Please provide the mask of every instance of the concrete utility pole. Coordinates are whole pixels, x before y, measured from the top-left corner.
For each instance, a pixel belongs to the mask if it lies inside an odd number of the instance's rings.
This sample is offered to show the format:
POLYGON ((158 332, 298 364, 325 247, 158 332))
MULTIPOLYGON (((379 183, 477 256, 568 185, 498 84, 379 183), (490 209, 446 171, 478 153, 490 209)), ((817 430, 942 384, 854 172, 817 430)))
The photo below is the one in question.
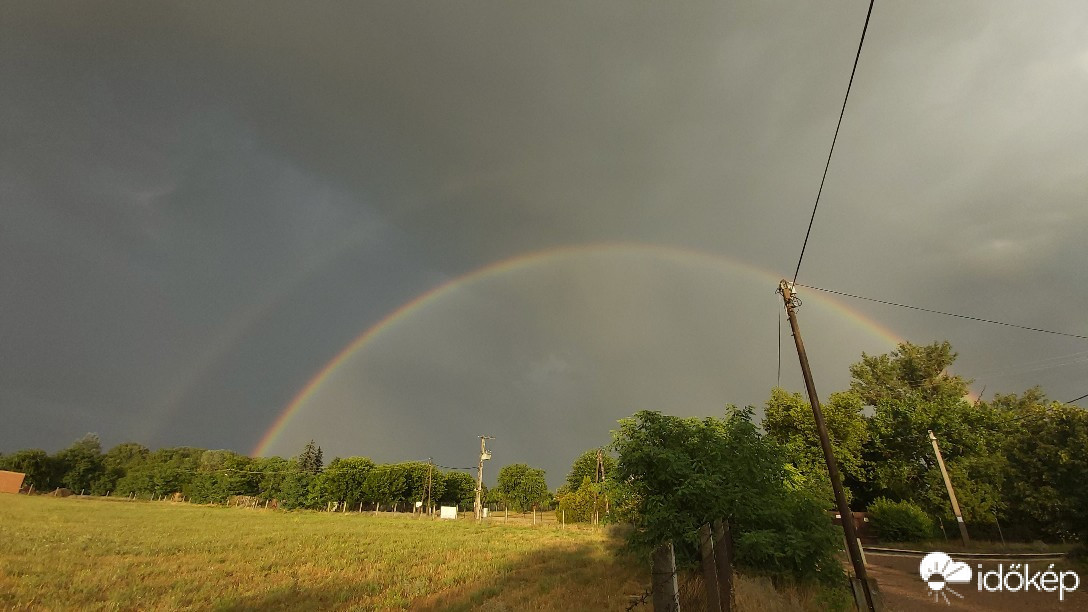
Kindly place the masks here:
POLYGON ((477 521, 481 521, 483 517, 482 495, 483 477, 483 462, 491 458, 491 453, 486 450, 485 444, 487 439, 495 439, 491 436, 480 435, 480 455, 478 469, 478 482, 475 494, 474 516, 477 521))
POLYGON ((965 523, 951 482, 940 452, 937 439, 933 431, 929 429, 928 434, 934 450, 940 470, 944 480, 954 513, 956 518, 963 544, 966 546, 969 542, 969 538, 965 523))
POLYGON ((786 311, 791 327, 814 419, 835 497, 839 514, 846 538, 847 550, 856 576, 864 593, 864 599, 869 611, 876 612, 875 606, 859 541, 857 537, 851 510, 846 499, 838 468, 824 418, 821 410, 795 312, 801 301, 794 295, 792 283, 782 279, 778 291, 782 295, 786 311))

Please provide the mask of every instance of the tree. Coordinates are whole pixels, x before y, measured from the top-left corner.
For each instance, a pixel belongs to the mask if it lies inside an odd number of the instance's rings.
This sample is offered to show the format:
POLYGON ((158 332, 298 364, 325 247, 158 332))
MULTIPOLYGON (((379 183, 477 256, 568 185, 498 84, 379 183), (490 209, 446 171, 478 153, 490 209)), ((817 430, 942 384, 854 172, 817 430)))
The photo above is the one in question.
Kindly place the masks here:
POLYGON ((443 475, 444 490, 441 494, 435 496, 442 505, 455 505, 459 507, 471 507, 474 503, 475 497, 476 480, 468 473, 452 471, 443 475))
POLYGON ((729 519, 736 538, 737 562, 751 570, 784 578, 841 581, 844 572, 835 555, 842 542, 827 513, 808 493, 787 487, 787 473, 779 447, 769 438, 762 436, 751 421, 752 409, 731 408, 726 418, 680 418, 645 410, 620 421, 620 430, 613 432, 613 447, 618 453, 617 479, 629 488, 627 511, 634 528, 628 537, 629 545, 646 553, 665 541, 673 541, 681 563, 696 561, 696 532, 701 525, 720 518, 729 519))
POLYGON ((969 381, 946 372, 958 357, 947 340, 924 346, 903 342, 899 344, 897 349, 885 355, 873 356, 862 353, 862 360, 850 366, 850 372, 853 378, 849 388, 867 405, 876 405, 882 401, 916 398, 926 401, 940 401, 961 399, 967 395, 969 381))
POLYGON ((323 466, 322 451, 320 447, 315 445, 314 441, 310 440, 304 448, 303 452, 298 456, 298 463, 301 470, 307 473, 316 475, 322 470, 323 466))
POLYGON ((1000 491, 1005 471, 1005 457, 1000 451, 1001 423, 996 412, 988 405, 945 396, 931 400, 915 398, 879 401, 869 422, 870 440, 865 455, 872 485, 869 495, 915 502, 932 514, 951 517, 951 508, 928 433, 931 429, 935 433, 955 488, 958 501, 966 521, 992 523, 1000 502, 1000 491))
POLYGON ((603 467, 604 477, 606 478, 615 471, 616 459, 611 453, 600 449, 592 449, 584 452, 576 458, 566 479, 567 487, 570 492, 576 492, 587 478, 591 483, 599 480, 595 477, 598 466, 597 458, 600 451, 603 467))
POLYGON ((496 490, 503 502, 512 509, 519 512, 527 511, 540 504, 548 498, 548 490, 544 470, 533 468, 525 464, 513 464, 505 466, 499 471, 496 490))
POLYGON ((101 452, 101 444, 98 435, 93 433, 88 433, 76 441, 68 448, 58 453, 55 460, 62 471, 61 482, 64 487, 76 492, 91 490, 96 493, 94 485, 102 479, 106 471, 101 452))
POLYGON ((375 466, 373 461, 365 457, 350 457, 345 459, 336 458, 314 480, 311 491, 313 498, 313 504, 319 507, 329 502, 338 501, 354 506, 366 500, 366 479, 375 466))
POLYGON ((1088 412, 1076 406, 1050 401, 1037 388, 1020 395, 995 396, 994 402, 1006 415, 1009 433, 1002 449, 1008 458, 1009 476, 1004 482, 1004 496, 1007 501, 1006 514, 1015 522, 1032 526, 1039 532, 1051 538, 1078 539, 1083 543, 1088 541, 1088 459, 1085 454, 1088 443, 1088 412))
MULTIPOLYGON (((790 393, 775 387, 766 405, 763 426, 769 437, 781 445, 786 458, 796 470, 796 482, 810 490, 824 500, 829 508, 834 507, 834 497, 826 464, 810 404, 797 393, 790 393)), ((866 420, 862 413, 861 399, 852 392, 833 393, 821 407, 836 460, 844 480, 865 481, 862 457, 862 449, 868 437, 866 420)), ((851 493, 850 487, 844 487, 849 500, 851 493)))
POLYGON ((57 461, 42 449, 24 449, 3 457, 3 461, 0 465, 0 469, 24 473, 25 475, 24 486, 32 486, 39 491, 50 490, 60 486, 63 473, 59 468, 57 461))

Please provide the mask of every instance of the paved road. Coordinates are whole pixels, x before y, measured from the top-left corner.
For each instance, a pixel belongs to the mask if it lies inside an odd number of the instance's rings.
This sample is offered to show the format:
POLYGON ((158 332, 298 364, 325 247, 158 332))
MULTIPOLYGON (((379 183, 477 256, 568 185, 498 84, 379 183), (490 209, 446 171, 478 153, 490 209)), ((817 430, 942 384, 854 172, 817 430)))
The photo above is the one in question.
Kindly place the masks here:
MULTIPOLYGON (((993 592, 979 591, 975 580, 968 584, 951 585, 963 598, 958 597, 944 589, 947 600, 939 595, 935 598, 918 574, 920 557, 866 552, 870 576, 877 579, 889 612, 906 612, 916 610, 942 610, 1015 611, 1027 610, 1031 612, 1060 611, 1088 611, 1088 576, 1082 574, 1080 589, 1071 593, 1066 593, 1064 602, 1059 600, 1059 594, 1035 591, 1025 592, 993 592)), ((1008 568, 1011 563, 1024 563, 1024 560, 993 560, 975 561, 968 561, 974 573, 978 571, 978 565, 982 563, 983 571, 996 570, 999 563, 1008 568)), ((1032 561, 1028 562, 1031 573, 1045 569, 1053 562, 1058 570, 1068 570, 1072 568, 1066 561, 1032 561)))

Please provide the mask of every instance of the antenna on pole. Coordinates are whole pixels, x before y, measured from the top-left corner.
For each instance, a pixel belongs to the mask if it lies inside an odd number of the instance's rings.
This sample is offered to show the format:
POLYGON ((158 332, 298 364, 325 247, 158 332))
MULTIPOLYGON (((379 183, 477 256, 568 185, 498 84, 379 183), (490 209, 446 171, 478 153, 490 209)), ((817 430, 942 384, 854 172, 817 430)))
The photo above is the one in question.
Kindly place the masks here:
POLYGON ((482 521, 484 513, 482 503, 483 471, 483 461, 491 459, 491 452, 486 449, 486 440, 494 439, 494 436, 480 435, 480 452, 478 468, 478 481, 475 495, 474 514, 474 518, 478 521, 482 521))

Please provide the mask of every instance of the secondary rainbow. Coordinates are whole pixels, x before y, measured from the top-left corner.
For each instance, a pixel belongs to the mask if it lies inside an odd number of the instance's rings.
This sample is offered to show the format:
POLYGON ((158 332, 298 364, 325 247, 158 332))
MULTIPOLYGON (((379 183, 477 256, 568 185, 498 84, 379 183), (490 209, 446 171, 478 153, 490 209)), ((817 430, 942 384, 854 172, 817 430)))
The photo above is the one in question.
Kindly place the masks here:
MULTIPOLYGON (((359 335, 331 359, 295 396, 266 431, 252 452, 252 456, 263 456, 292 419, 307 401, 352 355, 361 350, 373 339, 402 320, 440 298, 455 287, 485 278, 523 269, 559 258, 590 254, 627 253, 653 256, 689 264, 696 263, 735 270, 739 269, 768 279, 769 289, 777 286, 779 276, 750 264, 719 255, 683 248, 649 244, 620 242, 562 246, 550 249, 530 252, 492 263, 440 284, 397 308, 359 335)), ((808 298, 827 305, 859 323, 893 345, 900 343, 902 339, 890 330, 833 298, 808 292, 808 298)))

